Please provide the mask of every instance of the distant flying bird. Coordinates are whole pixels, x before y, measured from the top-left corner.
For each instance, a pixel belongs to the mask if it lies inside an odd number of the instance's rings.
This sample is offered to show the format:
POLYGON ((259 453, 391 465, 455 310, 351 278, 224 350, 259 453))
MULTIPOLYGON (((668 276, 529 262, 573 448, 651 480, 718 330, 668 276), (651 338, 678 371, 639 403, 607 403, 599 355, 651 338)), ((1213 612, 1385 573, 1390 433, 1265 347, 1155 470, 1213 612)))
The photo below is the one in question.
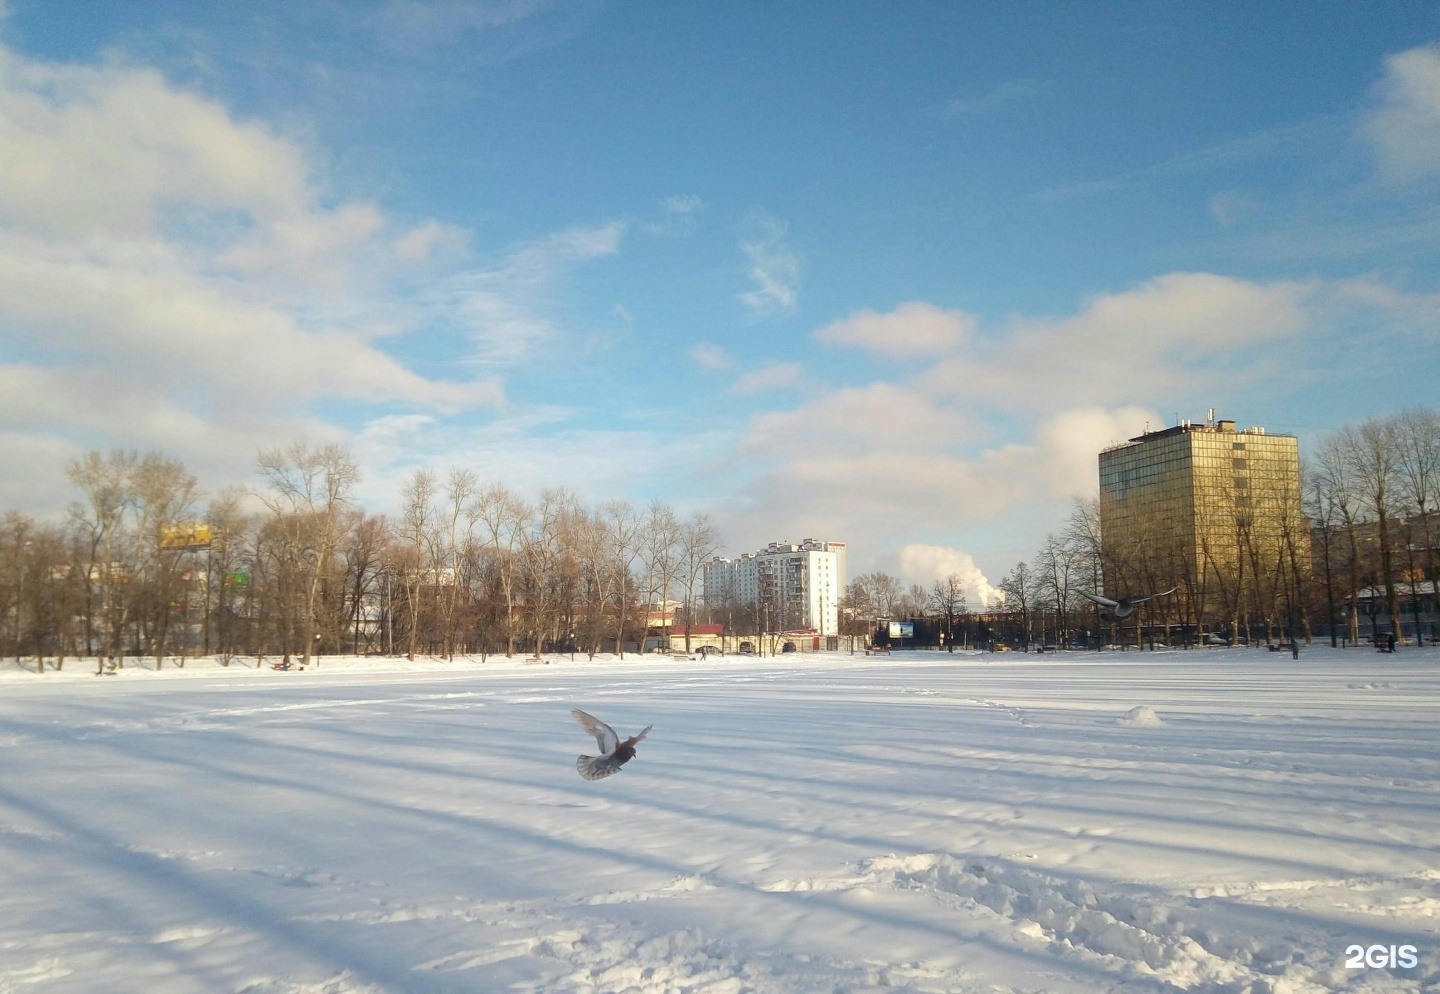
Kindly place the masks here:
POLYGON ((586 731, 595 736, 602 755, 598 757, 582 755, 577 757, 576 767, 581 776, 588 780, 599 780, 619 772, 621 767, 636 756, 636 745, 644 739, 654 725, 649 725, 637 735, 621 742, 617 734, 610 726, 581 710, 573 709, 570 713, 586 731))
POLYGON ((1077 591, 1083 596, 1100 605, 1111 609, 1111 613, 1101 616, 1108 620, 1118 621, 1130 616, 1138 605, 1156 597, 1162 597, 1174 592, 1176 586, 1163 592, 1137 597, 1123 597, 1117 600, 1084 591, 1077 591))

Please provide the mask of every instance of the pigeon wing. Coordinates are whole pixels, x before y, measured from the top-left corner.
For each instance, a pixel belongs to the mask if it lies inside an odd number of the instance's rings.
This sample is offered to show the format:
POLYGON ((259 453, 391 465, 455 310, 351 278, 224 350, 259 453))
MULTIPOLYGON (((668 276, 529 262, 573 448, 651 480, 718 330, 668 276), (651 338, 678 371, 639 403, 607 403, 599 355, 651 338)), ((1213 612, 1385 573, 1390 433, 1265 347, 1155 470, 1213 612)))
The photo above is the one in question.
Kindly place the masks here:
POLYGON ((636 744, 645 739, 648 734, 653 728, 653 723, 652 725, 648 725, 637 735, 633 737, 632 744, 636 744))
POLYGON ((593 781, 603 779, 621 771, 621 765, 612 754, 601 757, 582 755, 577 757, 576 766, 578 772, 584 779, 593 781))
POLYGON ((1168 590, 1158 593, 1154 593, 1141 597, 1134 597, 1130 598, 1130 603, 1135 604, 1142 603, 1157 597, 1166 596, 1179 588, 1173 587, 1168 590))
POLYGON ((613 753, 617 747, 619 742, 617 734, 609 725, 578 709, 572 709, 571 714, 584 729, 596 738, 600 751, 606 755, 613 753))
POLYGON ((1113 608, 1118 607, 1118 602, 1114 600, 1081 590, 1077 592, 1094 602, 1103 606, 1113 608))

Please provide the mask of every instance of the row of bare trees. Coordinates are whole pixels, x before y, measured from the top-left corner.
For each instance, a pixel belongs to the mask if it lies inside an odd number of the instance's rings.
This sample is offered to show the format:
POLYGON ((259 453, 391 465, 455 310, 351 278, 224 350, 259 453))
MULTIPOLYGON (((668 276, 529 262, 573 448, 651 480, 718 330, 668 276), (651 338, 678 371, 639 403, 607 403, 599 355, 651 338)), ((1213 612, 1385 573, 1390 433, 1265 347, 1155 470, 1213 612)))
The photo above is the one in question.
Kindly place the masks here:
POLYGON ((1427 408, 1415 408, 1341 429, 1319 447, 1305 481, 1305 505, 1314 536, 1315 583, 1314 612, 1323 618, 1334 641, 1336 628, 1344 628, 1353 642, 1360 633, 1362 607, 1369 605, 1373 630, 1381 605, 1389 624, 1399 633, 1408 618, 1417 635, 1423 633, 1427 611, 1433 628, 1436 607, 1435 582, 1440 576, 1440 551, 1435 518, 1440 500, 1440 414, 1427 408), (1367 587, 1373 596, 1360 596, 1367 587))
POLYGON ((96 656, 102 668, 143 654, 157 665, 195 653, 264 656, 310 665, 317 653, 489 654, 562 650, 596 652, 643 646, 647 625, 662 614, 674 619, 687 644, 703 566, 719 545, 704 513, 682 518, 663 503, 639 509, 618 500, 588 508, 566 489, 547 490, 533 501, 460 468, 442 478, 419 469, 406 482, 394 517, 366 512, 355 501, 359 472, 343 446, 298 444, 259 454, 259 485, 250 491, 228 490, 206 501, 183 465, 158 453, 90 453, 67 468, 80 497, 63 522, 46 524, 11 511, 0 522, 0 652, 60 668, 68 657, 96 656), (204 522, 208 531, 197 539, 194 522, 204 522))

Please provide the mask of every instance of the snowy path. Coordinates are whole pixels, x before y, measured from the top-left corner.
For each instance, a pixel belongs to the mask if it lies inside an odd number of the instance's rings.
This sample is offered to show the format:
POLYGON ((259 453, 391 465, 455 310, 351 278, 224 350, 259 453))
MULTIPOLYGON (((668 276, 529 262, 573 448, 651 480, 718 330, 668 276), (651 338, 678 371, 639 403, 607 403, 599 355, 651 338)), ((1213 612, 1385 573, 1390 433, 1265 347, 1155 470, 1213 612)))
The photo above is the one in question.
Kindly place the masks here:
POLYGON ((465 664, 373 672, 375 663, 329 663, 309 673, 205 670, 120 676, 0 674, 0 991, 306 994, 515 992, 1220 991, 1414 991, 1440 984, 1440 653, 1307 652, 1300 661, 1251 649, 1207 652, 1016 658, 903 654, 884 662, 846 656, 695 663, 554 661, 552 667, 465 664), (625 733, 657 726, 622 776, 591 784, 574 775, 574 756, 593 745, 566 712, 583 706, 625 733), (1345 969, 1348 945, 1415 945, 1419 966, 1345 969), (1159 721, 1122 720, 1134 706, 1150 706, 1159 721))

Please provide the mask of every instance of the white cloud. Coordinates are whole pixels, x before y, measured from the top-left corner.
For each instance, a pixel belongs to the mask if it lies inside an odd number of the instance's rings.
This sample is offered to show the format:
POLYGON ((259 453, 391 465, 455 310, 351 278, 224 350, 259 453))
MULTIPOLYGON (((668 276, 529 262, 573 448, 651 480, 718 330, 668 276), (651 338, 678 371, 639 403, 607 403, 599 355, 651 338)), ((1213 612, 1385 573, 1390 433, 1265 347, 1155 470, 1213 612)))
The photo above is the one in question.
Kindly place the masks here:
POLYGON ((0 215, 29 227, 75 233, 149 234, 162 216, 197 208, 210 214, 239 211, 265 222, 306 213, 309 194, 305 168, 299 151, 261 125, 236 121, 219 104, 174 88, 153 70, 114 65, 93 68, 32 61, 0 47, 0 176, 0 215))
POLYGON ((1380 105, 1362 119, 1360 133, 1374 145, 1381 174, 1392 180, 1406 182, 1440 173, 1440 46, 1429 45, 1387 57, 1384 76, 1374 89, 1380 105))
POLYGON ((969 553, 950 547, 912 543, 901 548, 898 553, 900 578, 908 584, 920 584, 928 589, 937 581, 943 581, 952 575, 959 576, 968 607, 972 611, 982 611, 1000 596, 998 589, 994 587, 969 553))
POLYGON ((784 389, 800 382, 804 373, 804 367, 797 363, 784 363, 763 367, 738 378, 729 389, 730 394, 753 394, 784 389))
POLYGON ((0 237, 0 315, 19 325, 44 329, 50 345, 97 361, 162 394, 179 387, 205 388, 214 401, 235 400, 282 407, 329 396, 455 408, 498 402, 497 385, 488 381, 464 384, 432 381, 417 375, 352 331, 303 328, 295 315, 268 302, 238 295, 230 286, 191 271, 158 249, 151 261, 88 257, 71 247, 0 237))
POLYGON ((777 218, 763 212, 754 212, 745 223, 752 233, 741 241, 741 249, 747 260, 747 275, 754 284, 754 289, 741 294, 740 299, 755 317, 766 317, 795 308, 797 301, 801 262, 788 246, 786 225, 777 218))
POLYGON ((716 371, 728 369, 733 365, 733 360, 725 350, 719 346, 706 342, 696 343, 689 353, 695 363, 703 368, 716 371))
POLYGON ((837 390, 788 410, 764 414, 753 419, 747 449, 764 454, 786 455, 799 450, 812 454, 838 454, 875 451, 908 452, 945 448, 975 437, 976 418, 971 414, 943 404, 912 388, 886 383, 873 383, 865 386, 837 390))
POLYGON ((944 355, 960 348, 974 329, 975 321, 973 317, 958 311, 946 311, 924 302, 912 302, 901 305, 891 312, 883 314, 865 310, 815 331, 815 339, 826 344, 856 347, 885 356, 907 357, 944 355))
MULTIPOLYGON (((400 226, 376 203, 347 200, 321 188, 299 146, 262 123, 242 121, 217 101, 174 85, 156 71, 115 61, 92 67, 28 59, 0 46, 0 344, 15 354, 38 357, 0 367, 0 416, 8 428, 5 506, 33 507, 16 489, 63 473, 63 464, 41 467, 22 460, 87 447, 161 448, 218 486, 247 475, 256 449, 304 436, 336 438, 344 434, 311 412, 335 399, 367 405, 399 405, 436 415, 505 406, 504 386, 496 379, 437 380, 416 371, 380 344, 442 311, 403 302, 396 292, 400 280, 445 279, 464 258, 466 232, 424 219, 400 226)), ((565 264, 615 251, 620 229, 604 226, 567 232, 515 252, 504 271, 514 307, 529 306, 565 264)))
POLYGON ((459 227, 432 220, 428 220, 402 234, 394 243, 394 253, 396 258, 403 262, 416 264, 430 261, 440 254, 460 252, 468 242, 468 233, 459 227))
POLYGON ((1310 318, 1307 308, 1319 285, 1295 282, 1261 284, 1205 273, 1173 273, 1150 280, 1132 290, 1096 297, 1077 315, 1059 320, 1015 322, 1005 334, 940 363, 919 381, 927 390, 960 391, 1010 409, 1052 411, 1079 404, 1110 404, 1120 401, 1156 402, 1173 396, 1176 383, 1185 383, 1191 391, 1274 377, 1290 362, 1267 344, 1299 336, 1310 318))
POLYGON ((1098 453, 1108 445, 1139 435, 1148 423, 1154 429, 1162 426, 1162 420, 1154 410, 1132 406, 1112 409, 1095 406, 1064 410, 1038 424, 1034 429, 1035 459, 1040 468, 1041 484, 1050 495, 1058 497, 1078 497, 1094 493, 1097 487, 1098 471, 1098 453))

